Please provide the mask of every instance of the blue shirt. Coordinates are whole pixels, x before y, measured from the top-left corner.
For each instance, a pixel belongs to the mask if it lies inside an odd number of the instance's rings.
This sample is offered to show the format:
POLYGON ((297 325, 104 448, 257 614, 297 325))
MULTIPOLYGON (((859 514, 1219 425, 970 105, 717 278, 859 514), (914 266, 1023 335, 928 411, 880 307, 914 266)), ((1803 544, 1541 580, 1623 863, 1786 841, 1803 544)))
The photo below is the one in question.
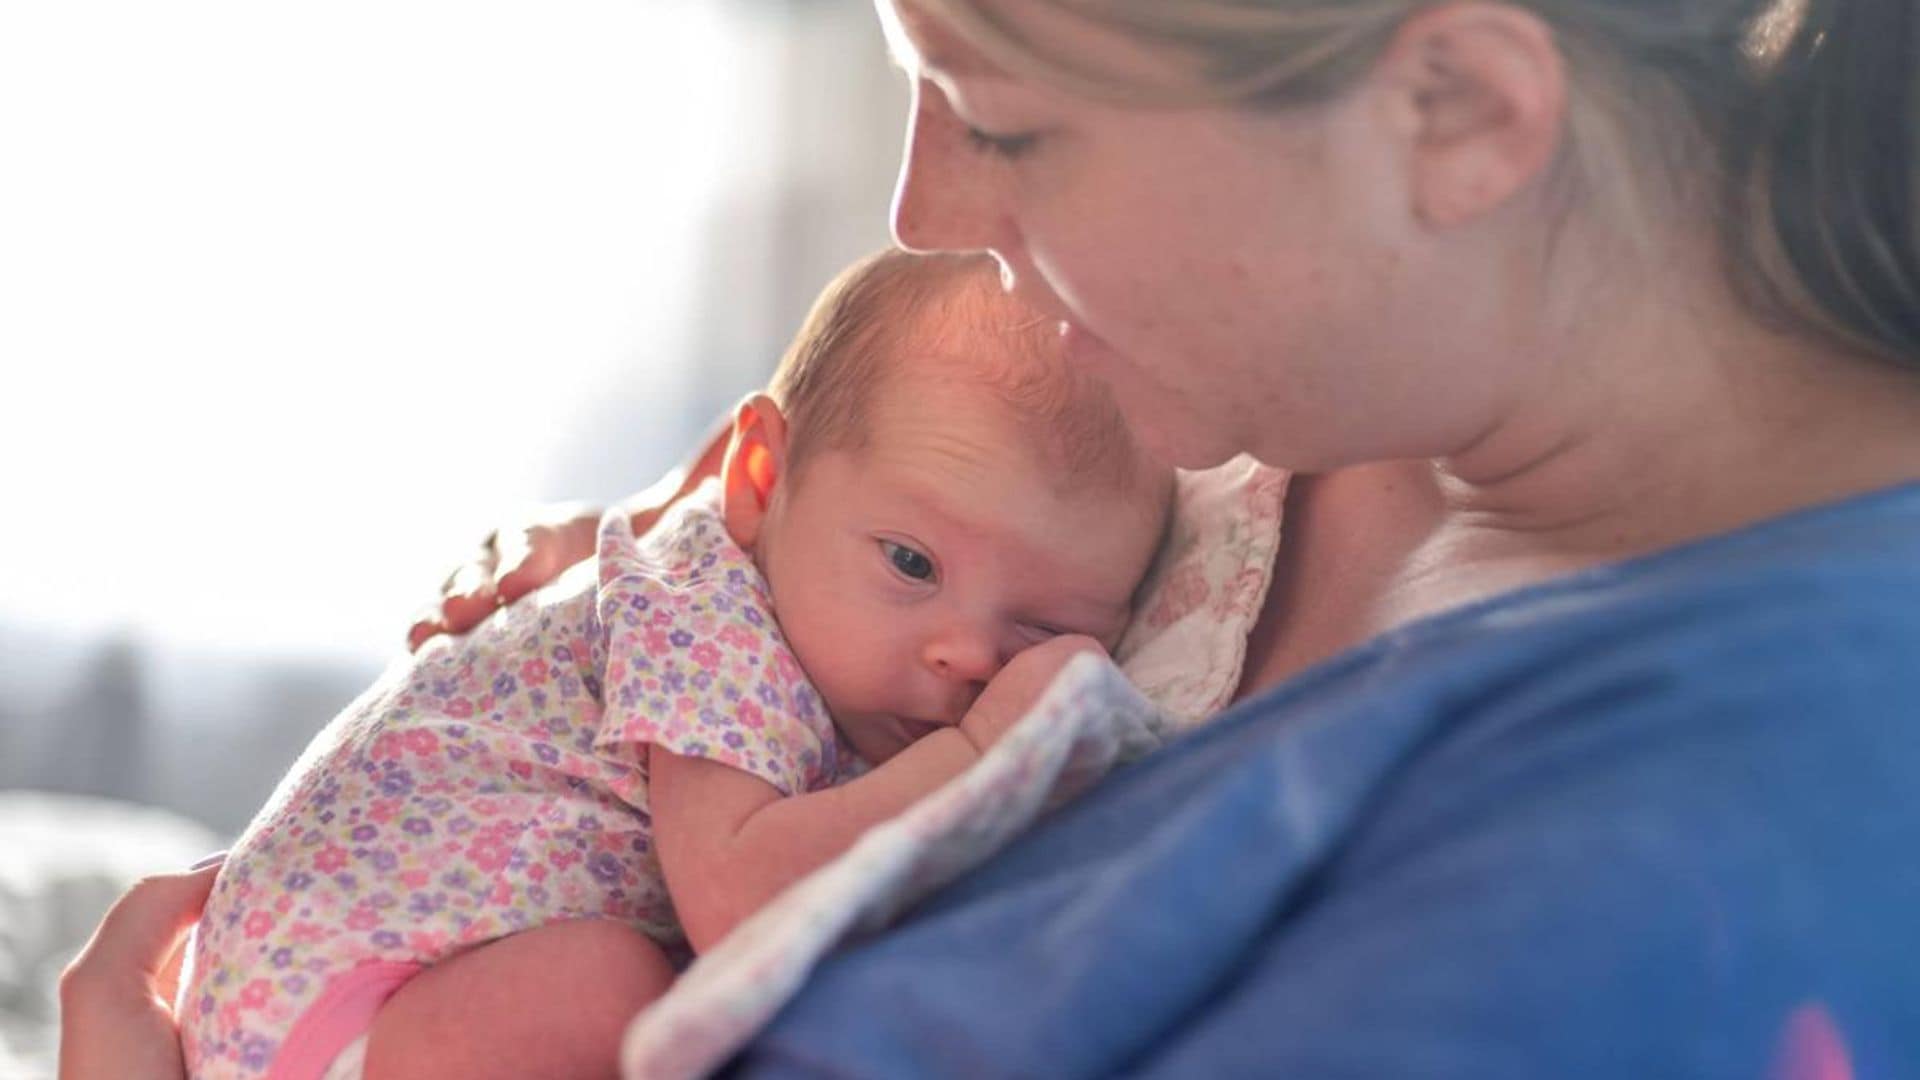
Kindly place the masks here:
POLYGON ((1188 738, 1114 776, 885 935, 839 952, 731 1068, 737 1075, 855 1077, 1139 1074, 1152 1076, 1765 1078, 1782 1058, 1851 1063, 1857 1077, 1920 1076, 1920 484, 1770 520, 1745 530, 1512 593, 1393 631, 1231 710, 1188 738))

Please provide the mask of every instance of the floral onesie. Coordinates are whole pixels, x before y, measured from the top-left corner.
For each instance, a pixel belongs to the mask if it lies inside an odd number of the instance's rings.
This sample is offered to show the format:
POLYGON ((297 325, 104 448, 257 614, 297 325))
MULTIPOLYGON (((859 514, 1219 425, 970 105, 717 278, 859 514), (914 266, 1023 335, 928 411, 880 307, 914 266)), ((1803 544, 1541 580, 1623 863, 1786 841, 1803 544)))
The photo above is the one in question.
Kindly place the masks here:
POLYGON ((322 731, 235 845, 206 905, 182 1002, 183 1043, 190 1073, 200 1078, 318 1077, 341 1050, 365 1034, 380 1004, 422 967, 472 945, 550 922, 581 917, 615 918, 645 932, 678 960, 687 953, 651 842, 645 755, 649 743, 743 769, 790 795, 825 788, 863 771, 779 633, 764 580, 721 524, 717 484, 710 481, 637 542, 623 513, 609 513, 600 526, 597 559, 499 614, 463 639, 440 639, 393 669, 322 731))

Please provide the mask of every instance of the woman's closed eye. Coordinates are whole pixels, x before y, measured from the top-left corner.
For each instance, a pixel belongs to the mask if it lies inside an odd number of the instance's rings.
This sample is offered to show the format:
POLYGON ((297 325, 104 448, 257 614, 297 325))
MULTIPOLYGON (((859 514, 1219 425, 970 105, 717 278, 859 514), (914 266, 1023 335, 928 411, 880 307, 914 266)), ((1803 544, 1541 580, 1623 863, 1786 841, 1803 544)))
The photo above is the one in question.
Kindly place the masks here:
POLYGON ((969 125, 966 130, 968 141, 977 150, 1010 160, 1018 159, 1032 150, 1039 138, 1038 133, 1025 133, 1009 135, 993 134, 969 125))
POLYGON ((879 545, 883 556, 898 575, 916 583, 935 583, 938 579, 937 568, 929 556, 905 544, 888 540, 880 540, 879 545))

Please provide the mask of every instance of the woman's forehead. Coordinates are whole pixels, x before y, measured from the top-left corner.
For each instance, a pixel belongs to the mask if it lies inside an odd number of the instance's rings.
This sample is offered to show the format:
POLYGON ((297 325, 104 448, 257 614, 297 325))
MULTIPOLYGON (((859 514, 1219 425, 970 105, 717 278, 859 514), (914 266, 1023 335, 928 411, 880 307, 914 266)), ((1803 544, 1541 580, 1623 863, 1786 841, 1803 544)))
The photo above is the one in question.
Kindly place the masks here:
POLYGON ((910 74, 944 84, 956 80, 993 78, 1043 84, 1077 97, 1111 100, 1158 96, 1158 91, 1191 89, 1202 65, 1200 58, 1168 41, 1152 41, 1058 5, 1027 0, 960 0, 954 6, 970 11, 985 33, 1007 45, 1002 64, 956 29, 939 10, 949 5, 929 5, 916 0, 875 0, 895 62, 910 74))
POLYGON ((889 50, 895 62, 911 74, 957 76, 1004 75, 1004 71, 994 64, 936 17, 922 10, 910 0, 875 0, 889 50))

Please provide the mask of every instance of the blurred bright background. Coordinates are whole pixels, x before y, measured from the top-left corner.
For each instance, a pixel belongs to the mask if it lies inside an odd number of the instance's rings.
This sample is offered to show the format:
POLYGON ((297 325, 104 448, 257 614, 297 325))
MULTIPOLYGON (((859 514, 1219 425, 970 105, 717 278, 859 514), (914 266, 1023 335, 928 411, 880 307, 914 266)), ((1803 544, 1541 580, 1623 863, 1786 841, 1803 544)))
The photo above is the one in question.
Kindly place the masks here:
MULTIPOLYGON (((0 10, 0 602, 0 925, 0 1010, 16 1009, 26 970, 54 963, 21 909, 48 865, 118 836, 144 837, 114 873, 167 864, 184 847, 230 839, 312 733, 398 654, 410 615, 481 536, 528 504, 561 499, 611 500, 644 486, 681 458, 733 400, 762 381, 816 291, 840 265, 880 244, 906 98, 866 0, 332 0, 25 0, 0 10), (101 807, 23 794, 29 789, 142 803, 171 843, 106 817, 81 840, 59 827, 101 807)), ((18 1061, 47 1060, 28 1035, 0 1027, 18 1061)), ((62 916, 83 930, 97 913, 75 909, 62 916)))

